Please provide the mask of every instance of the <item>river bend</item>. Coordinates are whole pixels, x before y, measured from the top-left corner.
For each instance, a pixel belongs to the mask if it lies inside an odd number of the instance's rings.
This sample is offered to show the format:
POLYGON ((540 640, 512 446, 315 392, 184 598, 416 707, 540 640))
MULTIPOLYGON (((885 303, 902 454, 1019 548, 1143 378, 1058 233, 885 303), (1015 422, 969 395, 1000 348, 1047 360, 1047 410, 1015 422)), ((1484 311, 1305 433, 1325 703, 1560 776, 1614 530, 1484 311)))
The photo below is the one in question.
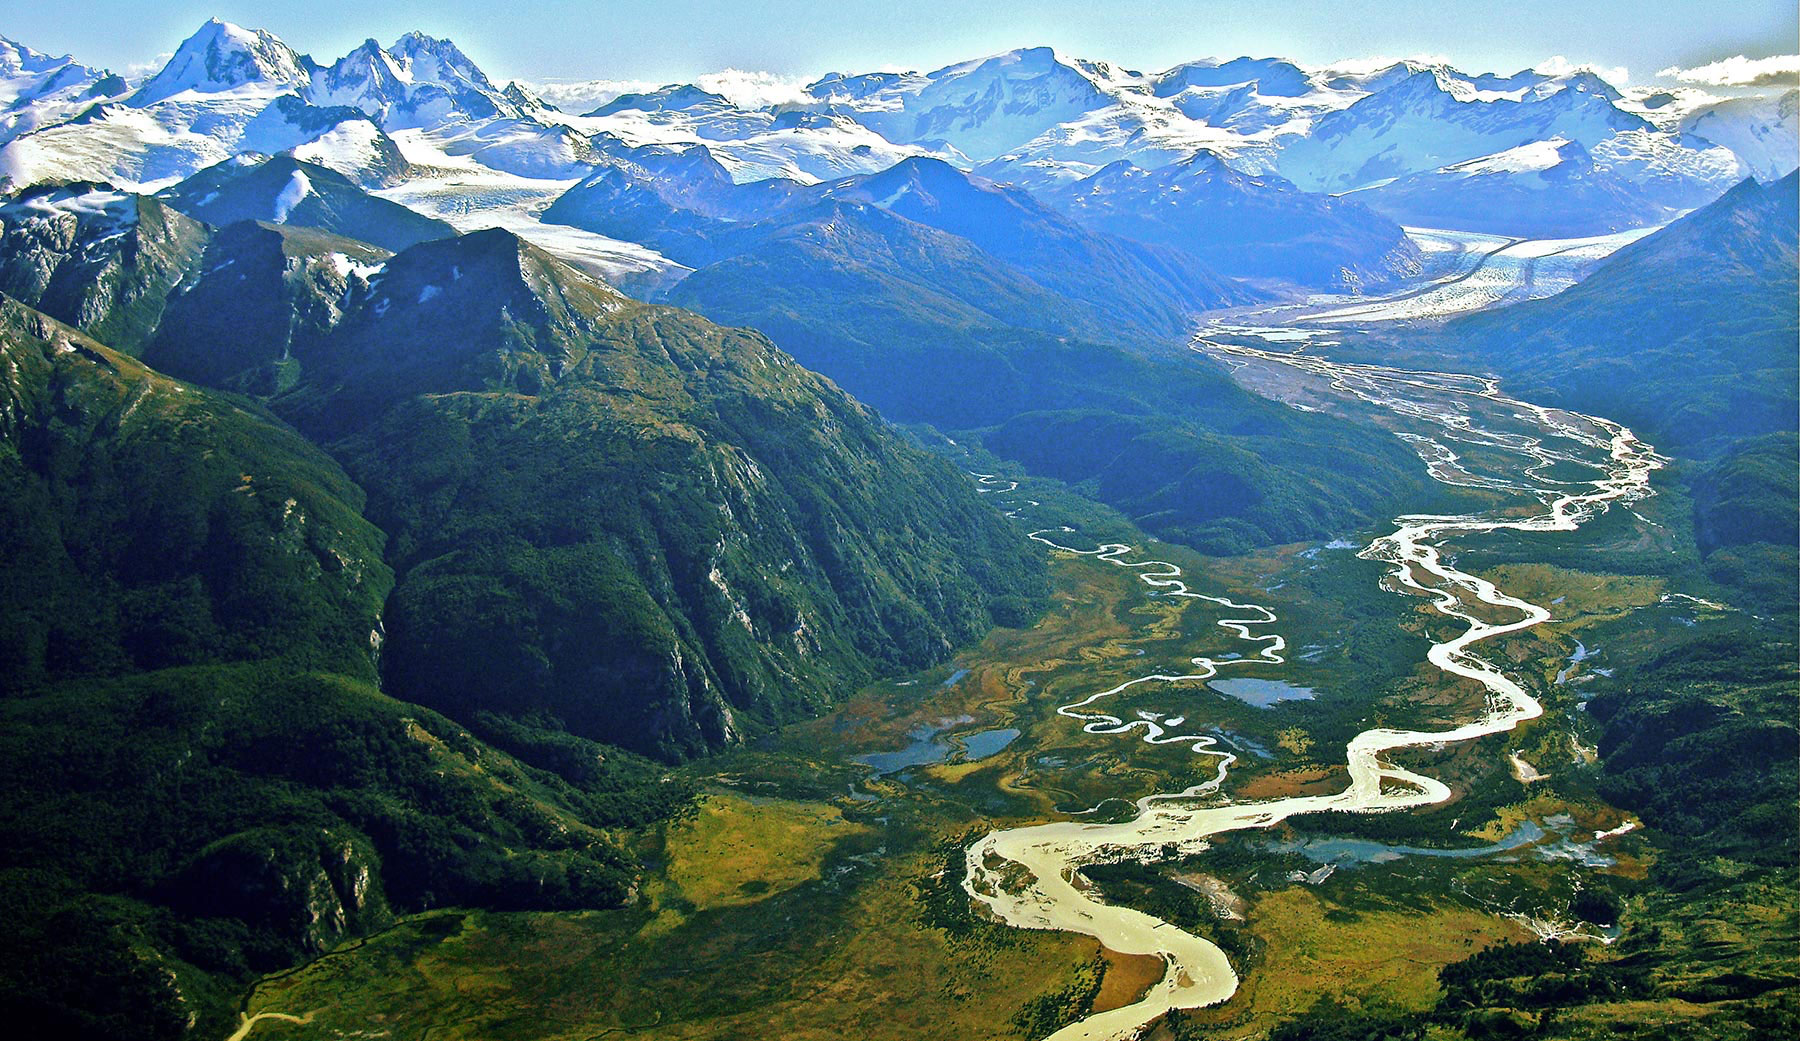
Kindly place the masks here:
MULTIPOLYGON (((1611 506, 1651 495, 1650 476, 1664 461, 1626 427, 1606 419, 1512 399, 1491 378, 1332 362, 1316 356, 1198 340, 1194 348, 1237 367, 1256 366, 1294 403, 1332 399, 1370 411, 1414 447, 1436 481, 1503 494, 1506 504, 1474 515, 1405 515, 1359 554, 1388 565, 1384 589, 1426 599, 1453 631, 1430 648, 1427 660, 1447 676, 1477 683, 1486 692, 1484 710, 1462 723, 1434 730, 1371 729, 1358 734, 1345 749, 1349 784, 1338 793, 1238 804, 1220 794, 1232 757, 1207 737, 1167 735, 1156 721, 1122 719, 1103 710, 1106 699, 1140 683, 1200 683, 1234 662, 1281 663, 1282 636, 1252 631, 1277 620, 1272 610, 1193 592, 1174 565, 1155 560, 1130 561, 1131 548, 1119 543, 1081 551, 1055 542, 1062 529, 1032 533, 1039 542, 1135 570, 1145 583, 1169 595, 1206 599, 1242 615, 1217 623, 1260 647, 1254 657, 1224 661, 1197 656, 1192 673, 1143 675, 1058 708, 1094 735, 1139 731, 1146 742, 1186 741, 1219 761, 1216 773, 1198 786, 1139 799, 1135 817, 1115 824, 1067 820, 991 832, 967 849, 964 884, 969 896, 1011 926, 1087 934, 1118 954, 1159 956, 1168 968, 1140 1001, 1075 1022, 1052 1035, 1051 1041, 1129 1038, 1169 1010, 1216 1005, 1236 992, 1237 978, 1220 948, 1151 915, 1101 902, 1079 874, 1081 866, 1129 858, 1152 859, 1168 846, 1187 852, 1203 849, 1209 835, 1272 826, 1292 816, 1323 811, 1390 812, 1442 802, 1452 794, 1441 781, 1389 762, 1393 750, 1470 740, 1507 731, 1542 714, 1542 706, 1522 684, 1476 652, 1476 645, 1538 626, 1552 613, 1455 566, 1445 543, 1494 531, 1569 532, 1611 506)), ((976 475, 985 490, 1006 490, 996 477, 976 475)))

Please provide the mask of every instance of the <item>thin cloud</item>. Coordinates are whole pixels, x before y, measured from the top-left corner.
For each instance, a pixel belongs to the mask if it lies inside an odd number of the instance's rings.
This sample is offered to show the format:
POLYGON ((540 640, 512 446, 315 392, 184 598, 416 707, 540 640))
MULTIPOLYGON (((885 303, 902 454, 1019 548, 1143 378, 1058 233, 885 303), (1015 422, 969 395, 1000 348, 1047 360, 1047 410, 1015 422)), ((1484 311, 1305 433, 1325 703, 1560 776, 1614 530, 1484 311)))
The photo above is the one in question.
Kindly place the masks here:
MULTIPOLYGON (((729 69, 698 75, 691 82, 702 89, 720 95, 741 108, 752 109, 811 100, 802 89, 812 78, 783 76, 771 72, 729 69)), ((565 111, 584 112, 605 104, 623 94, 652 92, 673 83, 639 80, 597 80, 520 81, 523 86, 565 111)))
POLYGON ((613 80, 553 81, 520 81, 522 86, 564 111, 580 113, 592 110, 626 93, 641 93, 655 90, 664 84, 647 81, 613 80))
POLYGON ((1742 54, 1693 68, 1668 67, 1658 72, 1659 77, 1673 78, 1682 82, 1719 87, 1757 87, 1794 85, 1800 81, 1800 55, 1780 55, 1751 60, 1742 54))
POLYGON ((812 78, 785 76, 767 72, 729 69, 702 75, 695 81, 701 88, 725 97, 739 107, 750 109, 782 104, 799 103, 811 100, 804 92, 804 87, 812 78))
POLYGON ((148 60, 130 64, 120 71, 120 75, 134 87, 159 72, 173 57, 175 53, 171 51, 158 54, 148 60))
POLYGON ((1532 71, 1545 75, 1559 78, 1584 72, 1593 74, 1615 86, 1622 86, 1630 82, 1629 71, 1625 66, 1608 67, 1589 63, 1576 63, 1561 55, 1556 55, 1537 65, 1532 71))

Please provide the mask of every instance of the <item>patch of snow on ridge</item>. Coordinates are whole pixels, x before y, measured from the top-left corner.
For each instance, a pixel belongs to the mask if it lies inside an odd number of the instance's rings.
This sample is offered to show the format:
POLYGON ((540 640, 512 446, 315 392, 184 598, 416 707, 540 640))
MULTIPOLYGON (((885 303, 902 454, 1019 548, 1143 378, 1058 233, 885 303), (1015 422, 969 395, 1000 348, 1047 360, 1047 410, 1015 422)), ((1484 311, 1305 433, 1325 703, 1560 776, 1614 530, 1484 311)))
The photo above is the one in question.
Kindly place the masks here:
POLYGON ((640 244, 618 240, 565 225, 545 224, 539 219, 544 209, 578 181, 526 177, 486 167, 471 157, 449 154, 429 135, 419 131, 400 131, 392 136, 405 159, 421 171, 400 184, 371 193, 447 222, 463 233, 499 226, 511 231, 562 260, 612 284, 671 285, 691 270, 640 244))
POLYGON ((1447 168, 1465 176, 1494 173, 1531 173, 1551 169, 1563 162, 1561 149, 1569 143, 1566 138, 1557 137, 1546 140, 1534 142, 1451 166, 1447 168))
POLYGON ((324 257, 341 276, 347 278, 353 274, 367 281, 383 270, 384 265, 362 263, 341 252, 330 252, 324 257))
POLYGON ((26 197, 15 204, 19 209, 46 216, 64 213, 90 217, 111 216, 123 219, 129 219, 129 197, 123 193, 102 189, 95 189, 76 195, 60 191, 26 197))
POLYGON ((274 223, 284 223, 293 209, 311 193, 312 187, 309 179, 303 170, 295 169, 289 182, 276 196, 274 210, 274 223))
POLYGON ((297 159, 322 165, 341 172, 360 171, 371 167, 382 158, 378 143, 380 132, 371 121, 352 119, 340 123, 316 138, 293 148, 290 153, 297 159))

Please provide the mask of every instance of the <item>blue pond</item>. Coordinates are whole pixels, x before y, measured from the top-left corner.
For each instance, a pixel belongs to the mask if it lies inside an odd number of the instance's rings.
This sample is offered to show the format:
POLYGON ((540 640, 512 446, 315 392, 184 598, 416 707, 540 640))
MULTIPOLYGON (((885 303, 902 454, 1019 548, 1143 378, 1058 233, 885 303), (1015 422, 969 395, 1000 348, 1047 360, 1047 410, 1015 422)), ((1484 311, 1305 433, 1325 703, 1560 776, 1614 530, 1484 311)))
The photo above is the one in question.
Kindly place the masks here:
POLYGON ((1388 845, 1370 840, 1322 837, 1306 839, 1272 840, 1262 844, 1264 848, 1279 852, 1297 852, 1316 863, 1346 866, 1394 861, 1409 856, 1472 858, 1513 850, 1541 840, 1546 836, 1545 830, 1533 821, 1525 821, 1499 842, 1486 846, 1470 848, 1446 849, 1388 845))
POLYGON ((854 757, 857 762, 873 767, 878 774, 885 775, 898 772, 909 767, 943 761, 951 750, 948 742, 938 739, 937 735, 955 724, 972 721, 972 716, 944 719, 936 724, 925 724, 913 729, 908 736, 911 740, 906 747, 896 751, 869 753, 854 757))
POLYGON ((1281 701, 1298 700, 1312 700, 1317 692, 1313 688, 1301 687, 1279 680, 1239 677, 1227 679, 1216 679, 1209 681, 1208 686, 1218 692, 1260 708, 1268 708, 1281 701))
POLYGON ((965 750, 964 758, 968 761, 976 761, 984 759, 1001 751, 1020 735, 1020 731, 1015 728, 998 728, 964 736, 962 740, 965 750))
POLYGON ((958 761, 972 762, 987 758, 1001 751, 1020 735, 1016 728, 995 728, 961 736, 955 739, 962 747, 962 753, 953 755, 957 751, 951 740, 938 736, 953 726, 972 721, 972 717, 961 716, 914 728, 909 734, 910 744, 897 751, 868 753, 854 757, 855 761, 871 767, 880 775, 894 774, 911 767, 944 762, 954 758, 958 761))

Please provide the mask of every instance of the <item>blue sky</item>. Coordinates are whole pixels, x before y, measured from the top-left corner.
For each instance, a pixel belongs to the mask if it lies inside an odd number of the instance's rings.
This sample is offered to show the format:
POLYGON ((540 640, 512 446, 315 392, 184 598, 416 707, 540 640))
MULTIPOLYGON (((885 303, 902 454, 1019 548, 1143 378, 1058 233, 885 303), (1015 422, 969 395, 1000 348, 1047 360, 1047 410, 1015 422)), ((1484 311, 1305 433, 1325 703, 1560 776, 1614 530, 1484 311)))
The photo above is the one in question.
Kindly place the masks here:
POLYGON ((124 69, 171 50, 209 16, 271 30, 297 49, 324 60, 338 56, 370 36, 388 42, 410 28, 452 38, 496 78, 602 78, 671 82, 730 67, 792 76, 883 67, 929 68, 1018 46, 1048 44, 1068 53, 1151 70, 1201 56, 1279 55, 1313 63, 1353 57, 1438 55, 1472 71, 1514 71, 1555 55, 1604 67, 1627 67, 1634 83, 1650 82, 1664 67, 1697 65, 1740 54, 1755 58, 1796 52, 1800 23, 1793 0, 1634 0, 1628 3, 1581 0, 1462 0, 1169 2, 1165 0, 827 0, 552 0, 515 6, 496 0, 309 0, 299 3, 270 0, 58 0, 14 4, 0 16, 0 33, 49 52, 68 52, 91 64, 124 69))

